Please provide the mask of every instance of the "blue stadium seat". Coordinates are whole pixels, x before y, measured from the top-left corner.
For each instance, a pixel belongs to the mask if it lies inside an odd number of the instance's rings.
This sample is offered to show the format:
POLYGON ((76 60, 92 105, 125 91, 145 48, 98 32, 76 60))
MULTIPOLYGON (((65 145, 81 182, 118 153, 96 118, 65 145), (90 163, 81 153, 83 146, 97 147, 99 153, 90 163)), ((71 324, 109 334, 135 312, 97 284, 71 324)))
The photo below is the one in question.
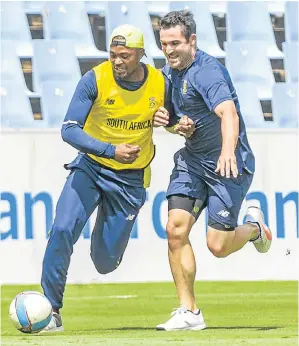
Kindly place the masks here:
POLYGON ((266 1, 266 3, 269 13, 280 17, 281 16, 284 14, 284 1, 266 1))
POLYGON ((60 2, 51 1, 46 3, 47 17, 45 24, 45 37, 48 39, 61 39, 72 40, 75 45, 77 58, 91 58, 108 59, 108 53, 98 50, 95 45, 90 25, 83 1, 74 1, 66 2, 68 1, 60 2))
POLYGON ((218 16, 222 17, 226 14, 227 10, 227 2, 229 1, 223 0, 219 1, 215 0, 217 1, 208 1, 210 10, 212 14, 216 14, 218 16))
POLYGON ((33 115, 29 99, 25 92, 25 89, 23 83, 19 81, 7 80, 1 80, 0 92, 1 98, 1 128, 25 128, 23 127, 31 128, 36 127, 35 121, 33 115))
POLYGON ((71 81, 76 85, 81 77, 80 67, 77 59, 75 55, 75 50, 72 41, 62 40, 33 40, 34 55, 32 60, 33 72, 33 83, 35 91, 40 92, 41 84, 47 81, 56 80, 65 81, 71 81))
POLYGON ((28 96, 37 97, 38 95, 28 90, 25 80, 20 60, 16 52, 16 47, 15 42, 9 41, 1 41, 1 64, 0 79, 4 81, 9 81, 14 82, 18 84, 22 84, 25 92, 28 96))
POLYGON ((280 128, 298 128, 298 84, 276 83, 273 88, 272 109, 273 118, 274 120, 280 128))
POLYGON ((47 127, 52 127, 61 128, 62 124, 68 108, 70 102, 74 93, 76 86, 72 81, 47 81, 42 84, 41 91, 41 103, 42 117, 47 127))
POLYGON ((286 76, 286 82, 291 83, 298 83, 298 55, 299 47, 298 43, 287 43, 285 42, 281 45, 283 46, 284 58, 284 65, 286 76))
POLYGON ((199 48, 203 50, 209 54, 218 58, 222 58, 225 56, 225 52, 220 48, 217 37, 213 19, 209 9, 209 3, 200 1, 190 1, 184 2, 178 1, 174 1, 170 3, 170 11, 176 11, 186 9, 190 10, 194 14, 194 18, 197 24, 197 44, 199 48))
POLYGON ((23 83, 25 86, 25 81, 20 60, 16 52, 16 47, 14 43, 9 41, 2 41, 1 44, 1 80, 10 81, 14 81, 17 83, 23 83))
POLYGON ((141 60, 141 62, 145 63, 143 64, 148 64, 154 67, 155 67, 154 60, 151 56, 143 56, 141 60))
POLYGON ((260 101, 259 102, 257 91, 255 86, 251 83, 236 83, 234 84, 237 93, 240 106, 241 113, 247 128, 263 128, 261 129, 270 128, 276 128, 275 124, 271 121, 265 121, 260 101))
POLYGON ((26 14, 43 14, 45 7, 45 5, 46 1, 23 1, 24 10, 26 14))
POLYGON ((283 59, 283 54, 277 47, 269 13, 265 2, 259 1, 228 1, 227 8, 227 42, 254 41, 261 42, 266 46, 268 57, 274 59, 283 59))
POLYGON ((285 4, 285 22, 284 20, 285 26, 285 32, 286 42, 298 42, 298 1, 287 1, 285 4))
POLYGON ((152 15, 164 16, 165 15, 170 11, 169 6, 169 1, 146 1, 148 12, 152 15))
POLYGON ((12 41, 15 43, 17 50, 17 54, 21 57, 28 58, 32 57, 32 40, 28 23, 26 15, 23 8, 23 3, 19 1, 1 1, 1 41, 12 41))
POLYGON ((99 14, 104 15, 105 13, 106 8, 107 4, 107 1, 100 1, 86 0, 88 1, 84 1, 86 13, 87 12, 88 14, 101 15, 99 14))
POLYGON ((149 58, 160 59, 165 59, 163 53, 157 46, 151 22, 146 3, 143 1, 135 1, 137 2, 129 1, 110 1, 107 3, 106 18, 106 34, 107 50, 109 50, 109 42, 110 36, 114 28, 120 25, 125 24, 130 24, 135 26, 142 30, 144 34, 145 48, 146 53, 149 58))
POLYGON ((266 48, 263 43, 245 42, 225 42, 226 58, 226 65, 230 73, 232 79, 234 83, 245 82, 252 82, 258 90, 258 96, 260 100, 270 100, 272 96, 272 88, 275 81, 271 65, 266 53, 266 48))

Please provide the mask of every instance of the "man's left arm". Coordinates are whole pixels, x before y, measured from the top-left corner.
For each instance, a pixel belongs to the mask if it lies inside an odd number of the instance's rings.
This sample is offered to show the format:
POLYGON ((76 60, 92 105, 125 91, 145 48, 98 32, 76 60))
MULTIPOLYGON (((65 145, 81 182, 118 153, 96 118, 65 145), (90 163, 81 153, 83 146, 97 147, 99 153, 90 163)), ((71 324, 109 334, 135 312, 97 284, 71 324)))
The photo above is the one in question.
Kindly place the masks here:
POLYGON ((238 173, 235 151, 238 139, 239 131, 239 117, 236 110, 235 106, 234 101, 230 100, 226 100, 217 105, 214 111, 221 120, 222 144, 222 148, 220 156, 217 163, 217 167, 215 172, 220 174, 229 178, 231 174, 235 177, 237 177, 238 173))
POLYGON ((235 106, 229 86, 222 70, 217 65, 208 65, 194 76, 198 89, 210 111, 215 113, 221 120, 221 126, 222 144, 221 153, 218 160, 215 172, 230 179, 231 174, 235 177, 237 177, 238 173, 235 151, 238 139, 239 131, 239 117, 237 112, 235 106))

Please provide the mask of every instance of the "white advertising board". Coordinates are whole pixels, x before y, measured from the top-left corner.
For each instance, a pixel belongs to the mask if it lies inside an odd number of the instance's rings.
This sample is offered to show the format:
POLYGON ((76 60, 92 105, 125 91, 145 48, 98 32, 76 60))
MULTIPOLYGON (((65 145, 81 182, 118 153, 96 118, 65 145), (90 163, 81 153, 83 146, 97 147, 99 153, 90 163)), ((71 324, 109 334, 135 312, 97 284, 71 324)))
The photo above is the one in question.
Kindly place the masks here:
MULTIPOLYGON (((76 156, 76 151, 61 141, 59 130, 29 131, 6 130, 1 132, 1 173, 0 177, 1 199, 0 209, 1 213, 0 225, 1 235, 0 247, 1 261, 1 284, 18 283, 40 283, 42 260, 47 240, 47 232, 51 227, 55 211, 56 204, 68 172, 63 168, 63 164, 72 160, 76 156)), ((191 232, 191 238, 197 262, 197 280, 297 280, 298 276, 298 138, 296 131, 249 131, 249 139, 256 158, 256 173, 251 187, 241 210, 239 222, 242 223, 247 205, 261 206, 272 230, 274 238, 271 250, 266 254, 258 254, 251 244, 247 244, 242 250, 223 259, 215 258, 207 249, 205 237, 206 228, 205 213, 203 213, 191 232)), ((94 215, 75 246, 68 276, 68 283, 117 282, 169 281, 173 278, 169 269, 165 228, 167 216, 167 205, 165 194, 173 164, 173 153, 183 145, 183 139, 162 130, 155 131, 156 156, 152 164, 152 183, 148 191, 148 198, 139 215, 122 263, 119 268, 110 274, 102 275, 97 273, 90 258, 90 236, 94 220, 94 215)))

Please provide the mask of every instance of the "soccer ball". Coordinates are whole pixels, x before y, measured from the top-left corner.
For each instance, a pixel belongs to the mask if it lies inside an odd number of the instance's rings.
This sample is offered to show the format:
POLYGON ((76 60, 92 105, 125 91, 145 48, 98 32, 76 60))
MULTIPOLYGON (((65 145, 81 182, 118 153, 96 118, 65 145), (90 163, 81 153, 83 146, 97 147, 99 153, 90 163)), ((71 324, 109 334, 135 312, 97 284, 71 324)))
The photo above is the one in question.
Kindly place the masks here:
POLYGON ((50 301, 42 294, 38 292, 34 291, 24 291, 19 294, 15 297, 11 303, 9 311, 9 316, 12 323, 18 330, 24 333, 36 333, 40 331, 46 327, 49 323, 52 317, 52 307, 50 301))

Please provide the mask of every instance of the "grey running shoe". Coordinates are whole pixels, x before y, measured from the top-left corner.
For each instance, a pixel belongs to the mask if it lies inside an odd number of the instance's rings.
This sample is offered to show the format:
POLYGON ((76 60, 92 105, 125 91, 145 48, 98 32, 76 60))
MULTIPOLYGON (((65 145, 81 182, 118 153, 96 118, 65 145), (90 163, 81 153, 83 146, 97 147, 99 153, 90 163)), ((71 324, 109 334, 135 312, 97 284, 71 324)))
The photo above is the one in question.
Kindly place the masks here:
POLYGON ((272 235, 271 231, 267 226, 265 223, 263 213, 260 208, 254 207, 252 206, 248 208, 245 218, 246 223, 250 223, 255 224, 259 227, 259 234, 257 238, 251 241, 255 247, 258 252, 263 253, 264 253, 268 252, 272 242, 272 235))
POLYGON ((62 321, 61 317, 58 313, 54 312, 53 311, 52 318, 49 323, 41 332, 41 333, 46 332, 60 332, 64 331, 64 329, 62 325, 62 321))

